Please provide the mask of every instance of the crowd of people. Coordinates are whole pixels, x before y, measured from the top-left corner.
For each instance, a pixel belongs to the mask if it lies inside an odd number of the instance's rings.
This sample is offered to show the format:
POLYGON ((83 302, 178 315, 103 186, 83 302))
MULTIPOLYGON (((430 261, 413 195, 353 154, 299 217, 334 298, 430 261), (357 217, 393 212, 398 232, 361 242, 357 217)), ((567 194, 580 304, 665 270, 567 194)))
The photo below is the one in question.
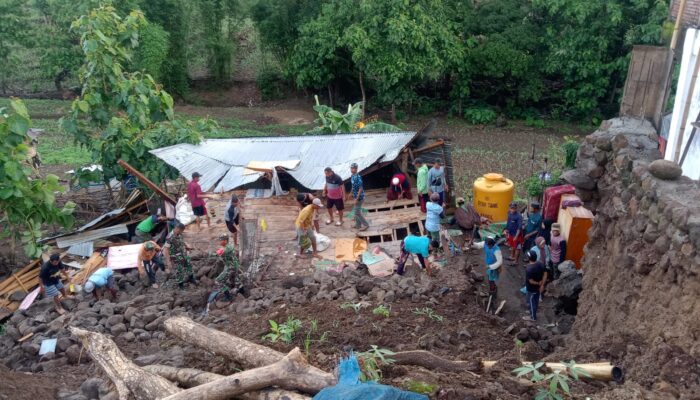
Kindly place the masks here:
MULTIPOLYGON (((417 171, 416 188, 421 211, 425 214, 425 237, 413 232, 401 241, 399 255, 396 260, 396 272, 403 276, 408 258, 416 256, 420 266, 430 276, 434 276, 428 255, 441 251, 442 243, 441 232, 445 231, 443 223, 459 229, 464 239, 463 251, 472 248, 483 250, 484 260, 490 294, 495 295, 504 258, 500 246, 504 240, 511 251, 507 260, 508 266, 518 266, 522 254, 525 264, 525 284, 521 290, 527 297, 529 311, 528 320, 536 320, 539 301, 548 281, 556 277, 558 265, 566 259, 566 241, 561 234, 561 227, 555 223, 546 230, 538 203, 531 203, 526 221, 518 210, 517 203, 510 204, 507 220, 502 235, 482 237, 478 242, 479 229, 489 224, 489 220, 480 216, 472 204, 461 197, 457 198, 453 217, 445 222, 445 193, 448 189, 446 174, 439 158, 430 168, 418 157, 414 162, 417 171)), ((299 193, 296 197, 298 204, 298 214, 295 222, 296 238, 301 258, 310 247, 312 257, 320 258, 317 247, 316 234, 320 233, 322 209, 327 209, 326 225, 343 226, 345 203, 350 202, 355 229, 359 232, 369 229, 370 223, 363 214, 365 191, 362 177, 358 171, 358 165, 354 163, 350 165, 350 190, 346 193, 344 180, 329 167, 324 169, 325 183, 322 193, 325 202, 310 193, 299 193)), ((175 281, 180 289, 187 283, 197 284, 189 255, 191 248, 184 240, 185 225, 175 220, 168 222, 169 229, 162 229, 165 239, 159 243, 157 228, 167 221, 167 217, 161 213, 148 217, 136 226, 133 241, 140 244, 137 261, 138 273, 145 284, 157 288, 156 273, 159 269, 175 275, 175 281)), ((239 198, 234 193, 226 204, 224 220, 233 242, 227 233, 219 237, 219 248, 216 253, 224 263, 223 271, 215 278, 215 288, 209 298, 210 303, 222 295, 229 300, 240 290, 242 282, 239 271, 238 240, 242 210, 239 198)), ((67 279, 66 268, 58 254, 53 254, 41 268, 40 275, 41 289, 45 296, 53 298, 57 312, 64 313, 59 299, 68 295, 61 281, 67 279)), ((220 196, 203 192, 199 183, 201 174, 194 172, 187 188, 188 198, 192 206, 195 228, 200 231, 202 218, 211 224, 204 199, 220 196)), ((108 292, 116 299, 117 289, 111 268, 100 268, 89 277, 82 288, 99 300, 108 292)), ((387 189, 386 202, 413 198, 409 178, 401 171, 392 176, 387 189)))

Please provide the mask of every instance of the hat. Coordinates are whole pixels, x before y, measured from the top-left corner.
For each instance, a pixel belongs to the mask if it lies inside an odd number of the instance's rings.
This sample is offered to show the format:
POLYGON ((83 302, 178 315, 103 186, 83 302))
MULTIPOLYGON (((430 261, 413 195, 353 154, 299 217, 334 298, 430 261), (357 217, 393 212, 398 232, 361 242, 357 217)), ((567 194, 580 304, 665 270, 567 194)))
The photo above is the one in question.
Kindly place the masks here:
POLYGON ((356 163, 352 163, 350 166, 351 169, 356 169, 358 168, 358 164, 356 163))
POLYGON ((321 208, 323 208, 324 207, 320 199, 318 198, 314 198, 312 202, 312 204, 321 208))
POLYGON ((535 209, 540 209, 540 204, 537 202, 532 202, 530 206, 535 209))
POLYGON ((541 236, 540 236, 535 239, 536 246, 537 245, 539 246, 545 244, 545 238, 541 236))
POLYGON ((393 186, 394 185, 399 185, 400 181, 399 178, 395 177, 394 177, 391 182, 393 186))
POLYGON ((551 227, 551 230, 556 230, 560 232, 561 232, 561 225, 558 223, 553 223, 551 227))
POLYGON ((95 285, 93 281, 88 280, 85 284, 83 288, 86 293, 90 293, 95 289, 95 285))
POLYGON ((155 247, 153 243, 154 242, 148 242, 144 243, 144 248, 148 250, 153 250, 155 247))
POLYGON ((60 255, 58 254, 52 254, 49 259, 51 260, 49 261, 59 261, 60 259, 60 255))
POLYGON ((229 239, 228 235, 226 234, 222 234, 221 236, 220 234, 218 239, 221 241, 225 240, 228 241, 229 239))
POLYGON ((458 197, 456 200, 457 203, 464 203, 465 201, 466 200, 462 197, 458 197))
POLYGON ((538 257, 538 255, 536 251, 534 250, 530 250, 528 253, 528 257, 529 261, 533 261, 531 262, 537 261, 538 257))
POLYGON ((509 206, 509 208, 517 208, 518 206, 519 205, 515 202, 511 202, 509 206))
POLYGON ((198 172, 195 172, 193 173, 192 174, 192 178, 195 178, 203 176, 198 172))

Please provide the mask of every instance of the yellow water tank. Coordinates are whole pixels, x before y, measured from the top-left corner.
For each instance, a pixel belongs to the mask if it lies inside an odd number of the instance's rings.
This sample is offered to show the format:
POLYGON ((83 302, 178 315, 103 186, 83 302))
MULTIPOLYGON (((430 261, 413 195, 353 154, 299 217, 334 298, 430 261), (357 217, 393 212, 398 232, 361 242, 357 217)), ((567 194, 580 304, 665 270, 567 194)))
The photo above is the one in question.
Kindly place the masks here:
POLYGON ((490 222, 502 222, 507 220, 507 215, 510 203, 512 202, 514 193, 514 185, 512 181, 497 173, 488 173, 476 179, 473 186, 473 192, 474 206, 479 214, 483 217, 489 218, 490 222))

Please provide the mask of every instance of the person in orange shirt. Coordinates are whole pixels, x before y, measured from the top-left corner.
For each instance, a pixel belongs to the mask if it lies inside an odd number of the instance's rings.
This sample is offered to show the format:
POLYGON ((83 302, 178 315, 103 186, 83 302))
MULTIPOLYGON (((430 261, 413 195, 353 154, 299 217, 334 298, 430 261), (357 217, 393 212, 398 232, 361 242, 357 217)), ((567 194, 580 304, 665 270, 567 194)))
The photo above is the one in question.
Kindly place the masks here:
POLYGON ((158 268, 164 269, 164 265, 158 254, 162 248, 152 241, 148 241, 143 244, 138 254, 137 267, 142 278, 147 275, 149 280, 149 284, 154 288, 158 288, 158 284, 156 282, 156 272, 158 268))

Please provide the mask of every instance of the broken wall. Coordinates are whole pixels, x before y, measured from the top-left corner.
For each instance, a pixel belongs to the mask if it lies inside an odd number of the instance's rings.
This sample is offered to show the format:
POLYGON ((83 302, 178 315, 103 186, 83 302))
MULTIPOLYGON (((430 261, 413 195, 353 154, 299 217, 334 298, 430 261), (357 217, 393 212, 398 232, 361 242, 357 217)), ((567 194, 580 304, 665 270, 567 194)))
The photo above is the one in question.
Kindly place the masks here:
POLYGON ((628 380, 639 383, 665 398, 698 398, 700 394, 700 290, 700 254, 700 191, 698 182, 680 176, 679 166, 667 161, 651 162, 661 158, 657 145, 657 136, 650 122, 621 118, 604 122, 597 131, 586 137, 578 152, 577 169, 566 173, 564 178, 576 186, 578 194, 596 214, 583 261, 583 290, 579 299, 578 312, 569 345, 581 354, 587 352, 603 359, 609 359, 625 368, 628 380))

